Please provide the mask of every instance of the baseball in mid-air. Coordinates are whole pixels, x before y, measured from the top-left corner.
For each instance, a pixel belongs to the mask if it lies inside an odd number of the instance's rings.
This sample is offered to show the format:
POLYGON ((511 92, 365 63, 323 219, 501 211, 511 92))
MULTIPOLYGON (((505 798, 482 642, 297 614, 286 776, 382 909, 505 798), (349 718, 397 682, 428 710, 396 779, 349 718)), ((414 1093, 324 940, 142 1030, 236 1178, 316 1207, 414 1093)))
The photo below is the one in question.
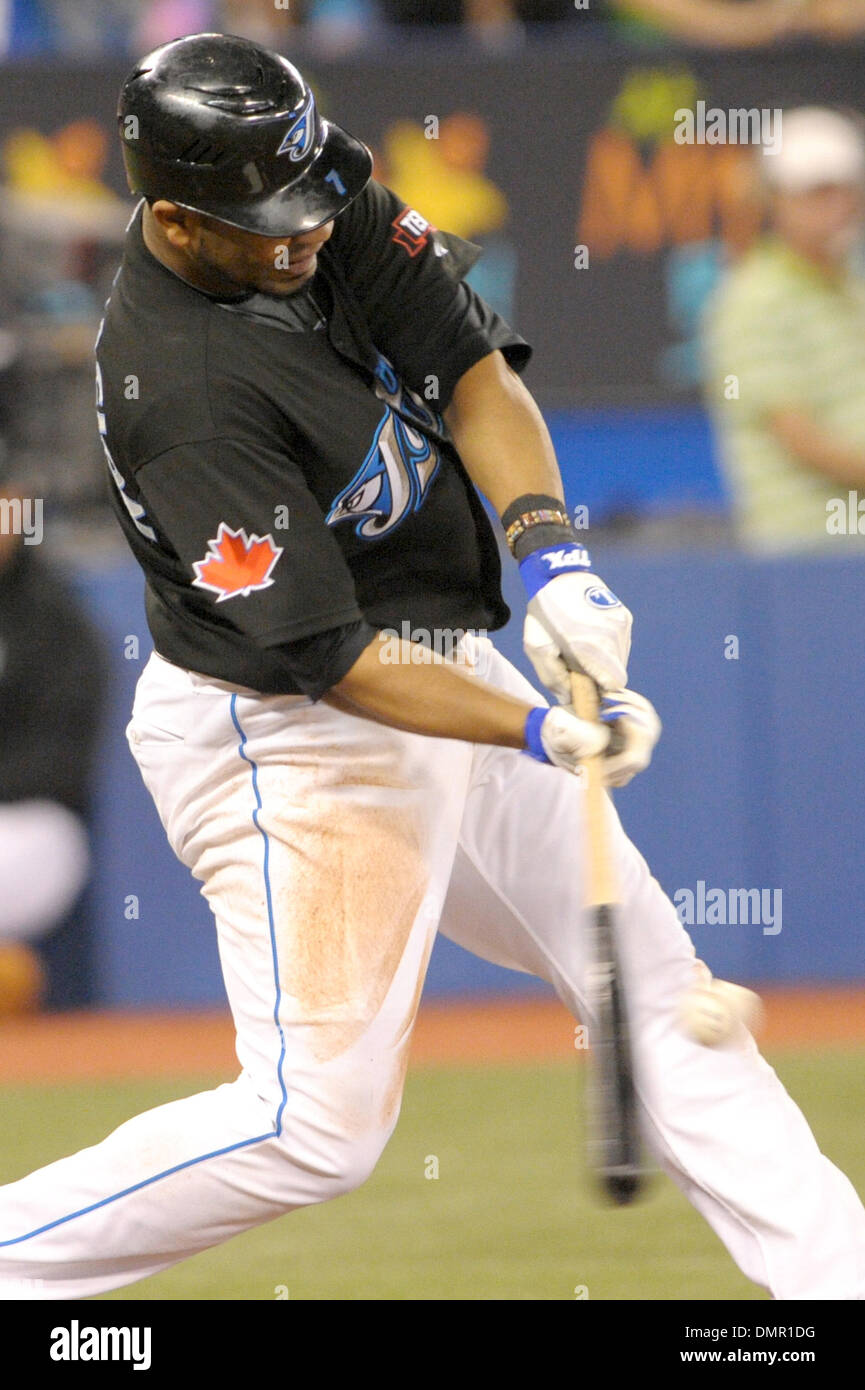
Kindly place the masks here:
POLYGON ((703 1046, 717 1047, 731 1040, 742 1025, 752 1033, 759 1028, 762 1018, 762 1006, 759 996, 752 991, 731 982, 710 978, 695 985, 682 999, 679 1009, 680 1024, 687 1035, 703 1046))

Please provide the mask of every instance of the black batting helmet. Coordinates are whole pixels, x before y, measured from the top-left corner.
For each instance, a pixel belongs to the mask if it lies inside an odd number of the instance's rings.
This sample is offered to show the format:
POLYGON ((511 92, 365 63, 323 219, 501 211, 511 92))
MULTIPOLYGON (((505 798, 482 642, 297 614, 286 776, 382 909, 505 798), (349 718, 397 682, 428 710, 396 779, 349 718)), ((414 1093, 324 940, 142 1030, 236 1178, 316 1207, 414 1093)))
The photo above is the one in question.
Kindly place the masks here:
POLYGON ((170 201, 255 233, 271 237, 299 235, 323 224, 342 212, 364 188, 371 174, 372 158, 365 144, 318 115, 313 94, 299 72, 286 59, 241 38, 219 34, 198 34, 167 43, 139 62, 122 85, 118 108, 118 120, 128 181, 132 193, 170 201))

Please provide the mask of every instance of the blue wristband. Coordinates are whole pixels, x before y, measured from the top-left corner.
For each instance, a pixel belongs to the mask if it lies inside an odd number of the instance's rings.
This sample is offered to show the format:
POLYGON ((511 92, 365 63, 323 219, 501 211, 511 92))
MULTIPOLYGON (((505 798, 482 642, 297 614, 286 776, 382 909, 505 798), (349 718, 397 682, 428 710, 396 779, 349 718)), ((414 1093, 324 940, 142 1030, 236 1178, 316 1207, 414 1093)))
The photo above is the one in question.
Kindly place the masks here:
POLYGON ((577 570, 586 571, 591 568, 591 559, 587 550, 582 546, 571 543, 564 546, 540 549, 529 553, 519 564, 520 574, 530 599, 553 578, 560 574, 577 570))
POLYGON ((546 716, 550 712, 548 706, 532 708, 526 719, 524 734, 526 746, 524 752, 539 761, 546 763, 550 761, 544 750, 541 738, 541 726, 546 716))

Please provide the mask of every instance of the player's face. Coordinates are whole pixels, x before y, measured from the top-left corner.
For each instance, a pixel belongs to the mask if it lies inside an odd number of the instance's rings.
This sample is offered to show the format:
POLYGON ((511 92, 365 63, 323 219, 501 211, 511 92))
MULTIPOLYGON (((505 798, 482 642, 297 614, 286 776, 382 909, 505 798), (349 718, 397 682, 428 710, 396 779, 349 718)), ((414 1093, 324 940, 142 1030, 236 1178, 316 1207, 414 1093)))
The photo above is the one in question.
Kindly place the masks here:
POLYGON ((289 295, 296 292, 313 277, 317 268, 317 254, 333 232, 333 221, 296 237, 269 238, 236 228, 209 216, 184 209, 168 202, 158 201, 153 206, 153 222, 146 219, 145 240, 170 267, 198 288, 217 295, 254 291, 275 295, 289 295), (149 228, 154 228, 155 244, 150 241, 149 228))
POLYGON ((288 295, 294 293, 312 278, 317 268, 317 254, 333 232, 333 221, 297 237, 268 238, 233 227, 211 218, 199 217, 198 226, 190 247, 190 253, 198 269, 221 277, 234 289, 252 290, 273 295, 288 295))
POLYGON ((849 253, 861 229, 863 216, 863 193, 857 186, 844 184, 824 184, 802 192, 776 195, 773 223, 781 235, 806 253, 822 259, 840 260, 849 253))

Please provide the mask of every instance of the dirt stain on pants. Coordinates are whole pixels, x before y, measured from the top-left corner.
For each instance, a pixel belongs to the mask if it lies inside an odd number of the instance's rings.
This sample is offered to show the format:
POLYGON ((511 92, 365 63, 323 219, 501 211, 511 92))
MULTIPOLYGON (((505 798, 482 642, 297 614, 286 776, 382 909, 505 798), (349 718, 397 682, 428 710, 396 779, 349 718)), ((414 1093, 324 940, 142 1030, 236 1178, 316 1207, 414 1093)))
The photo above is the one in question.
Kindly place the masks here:
POLYGON ((422 851, 420 824, 413 808, 399 805, 350 803, 339 797, 313 796, 304 804, 277 811, 268 821, 274 890, 273 907, 281 987, 296 999, 301 1013, 312 1026, 309 1031, 310 1052, 320 1061, 332 1059, 359 1039, 380 1011, 402 957, 427 888, 428 870, 422 851))

